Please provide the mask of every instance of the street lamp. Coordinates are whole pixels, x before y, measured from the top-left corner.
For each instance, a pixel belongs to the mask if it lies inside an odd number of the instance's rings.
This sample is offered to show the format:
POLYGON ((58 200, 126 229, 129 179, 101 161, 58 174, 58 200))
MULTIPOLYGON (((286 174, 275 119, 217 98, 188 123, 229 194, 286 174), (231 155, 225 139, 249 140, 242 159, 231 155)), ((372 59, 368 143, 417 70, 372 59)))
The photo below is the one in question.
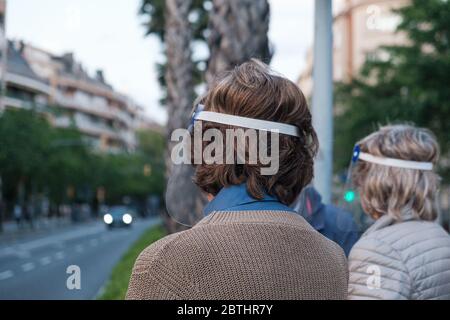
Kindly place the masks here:
POLYGON ((314 185, 321 194, 324 203, 331 203, 332 174, 333 133, 333 99, 332 42, 332 0, 315 0, 315 23, 314 46, 313 86, 312 107, 313 125, 317 133, 320 145, 319 149, 319 153, 315 162, 314 171, 314 185))

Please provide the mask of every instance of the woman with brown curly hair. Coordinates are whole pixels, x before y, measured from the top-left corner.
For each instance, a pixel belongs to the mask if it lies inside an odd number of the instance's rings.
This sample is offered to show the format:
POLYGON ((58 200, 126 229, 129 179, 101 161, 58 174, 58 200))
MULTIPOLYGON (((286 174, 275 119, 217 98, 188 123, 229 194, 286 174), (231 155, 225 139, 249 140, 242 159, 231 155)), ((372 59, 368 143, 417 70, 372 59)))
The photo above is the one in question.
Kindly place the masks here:
POLYGON ((362 209, 376 221, 363 235, 350 252, 349 261, 350 278, 349 283, 349 298, 354 299, 450 299, 450 237, 436 221, 438 216, 437 197, 440 179, 433 169, 438 162, 439 150, 435 137, 430 131, 407 125, 396 125, 384 127, 360 141, 357 145, 355 157, 359 158, 352 174, 353 181, 360 195, 362 209))
MULTIPOLYGON (((294 83, 274 73, 264 64, 256 60, 252 60, 219 77, 199 102, 204 108, 194 114, 194 122, 201 125, 201 133, 214 132, 216 140, 229 137, 227 130, 235 131, 237 140, 248 137, 246 130, 256 130, 260 134, 276 131, 276 140, 257 141, 256 146, 250 138, 242 153, 235 147, 228 149, 229 141, 222 141, 223 150, 216 150, 212 156, 226 154, 226 161, 212 162, 207 159, 195 163, 195 183, 208 197, 210 201, 204 210, 204 218, 191 229, 168 236, 147 248, 137 259, 128 289, 127 299, 345 299, 347 295, 347 264, 343 251, 336 244, 319 234, 300 216, 289 207, 304 186, 310 182, 313 176, 313 161, 317 148, 317 138, 311 123, 311 116, 304 96, 294 83), (260 159, 251 162, 252 152, 259 148, 267 149, 277 155, 276 171, 264 175, 265 162, 260 159)), ((203 139, 203 151, 214 142, 209 139, 203 139)))

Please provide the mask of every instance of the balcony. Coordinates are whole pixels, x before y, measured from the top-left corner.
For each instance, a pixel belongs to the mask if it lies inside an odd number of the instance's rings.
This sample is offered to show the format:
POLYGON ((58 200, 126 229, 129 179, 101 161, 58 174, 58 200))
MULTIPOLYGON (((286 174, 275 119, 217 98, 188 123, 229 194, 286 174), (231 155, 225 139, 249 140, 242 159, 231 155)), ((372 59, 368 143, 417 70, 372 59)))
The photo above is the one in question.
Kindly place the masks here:
POLYGON ((122 121, 128 128, 132 128, 134 123, 134 120, 132 116, 128 113, 120 110, 115 112, 115 118, 120 121, 122 121))
POLYGON ((71 97, 58 93, 56 96, 56 103, 66 108, 83 111, 83 112, 95 115, 103 118, 110 119, 114 119, 114 113, 112 109, 106 104, 100 103, 94 100, 90 100, 78 97, 77 96, 71 97))
POLYGON ((84 112, 90 114, 95 115, 99 117, 111 120, 111 119, 115 119, 122 122, 125 126, 131 128, 133 125, 133 117, 129 113, 108 105, 106 100, 99 97, 90 98, 82 94, 76 94, 73 96, 69 96, 58 93, 56 96, 56 102, 63 107, 84 112))
POLYGON ((76 127, 81 131, 87 134, 95 136, 106 136, 112 139, 120 139, 120 138, 116 131, 112 128, 106 124, 102 122, 96 122, 92 121, 89 117, 81 113, 77 113, 74 117, 76 127))
POLYGON ((6 82, 25 89, 25 90, 30 91, 37 93, 41 93, 46 95, 50 95, 51 89, 49 85, 44 82, 40 81, 20 75, 8 72, 6 75, 6 82))
POLYGON ((19 98, 20 97, 9 96, 4 97, 4 102, 6 107, 24 109, 30 110, 34 110, 38 112, 45 112, 47 111, 47 107, 45 104, 37 102, 19 98))

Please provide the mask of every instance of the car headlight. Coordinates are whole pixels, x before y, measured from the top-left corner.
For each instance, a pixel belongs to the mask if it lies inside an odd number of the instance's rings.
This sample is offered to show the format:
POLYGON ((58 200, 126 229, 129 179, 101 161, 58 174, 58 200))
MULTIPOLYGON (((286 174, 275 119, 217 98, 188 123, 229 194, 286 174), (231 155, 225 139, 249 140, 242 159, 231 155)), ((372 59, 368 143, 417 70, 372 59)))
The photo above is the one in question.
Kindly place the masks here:
POLYGON ((104 222, 109 225, 110 224, 114 223, 113 222, 113 218, 111 214, 105 214, 103 218, 104 222))
POLYGON ((125 224, 129 224, 131 223, 133 218, 132 217, 131 215, 127 213, 128 214, 124 214, 122 218, 122 219, 125 224))

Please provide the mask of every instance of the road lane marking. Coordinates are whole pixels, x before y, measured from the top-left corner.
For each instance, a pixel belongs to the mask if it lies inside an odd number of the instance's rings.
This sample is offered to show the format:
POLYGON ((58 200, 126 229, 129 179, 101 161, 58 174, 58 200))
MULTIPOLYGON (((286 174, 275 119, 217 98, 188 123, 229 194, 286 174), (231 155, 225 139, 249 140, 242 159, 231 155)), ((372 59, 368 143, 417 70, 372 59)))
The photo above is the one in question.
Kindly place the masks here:
POLYGON ((27 252, 36 249, 50 245, 77 239, 81 239, 88 236, 100 234, 104 232, 104 223, 100 222, 93 225, 85 226, 59 234, 47 236, 38 239, 30 240, 20 244, 7 247, 0 247, 0 257, 7 256, 13 254, 17 254, 16 251, 18 250, 27 252))
POLYGON ((10 278, 14 276, 14 273, 10 270, 5 270, 7 271, 0 272, 0 281, 3 280, 9 279, 10 278))
POLYGON ((40 259, 40 263, 44 266, 50 264, 51 262, 51 258, 47 256, 45 257, 44 257, 40 259))
POLYGON ((21 266, 21 267, 24 272, 28 272, 34 269, 35 268, 35 264, 31 262, 27 263, 26 263, 21 266))
MULTIPOLYGON (((26 241, 20 244, 9 246, 0 246, 0 257, 12 255, 20 256, 18 258, 29 258, 30 256, 29 251, 57 243, 65 242, 77 239, 82 239, 89 236, 104 234, 105 230, 103 222, 99 222, 92 225, 88 225, 59 233, 54 235, 47 236, 37 239, 26 241), (18 251, 24 252, 18 254, 18 251)), ((161 218, 153 218, 150 220, 144 220, 142 225, 138 223, 137 227, 141 228, 157 224, 161 222, 161 218)), ((117 237, 115 232, 114 235, 108 235, 108 239, 117 237)))
POLYGON ((25 259, 30 257, 31 255, 28 251, 24 250, 21 249, 16 246, 9 246, 1 249, 0 250, 0 257, 13 256, 15 256, 21 259, 25 259))
POLYGON ((65 256, 64 252, 60 251, 61 252, 57 252, 55 255, 55 259, 60 260, 64 258, 65 256))

